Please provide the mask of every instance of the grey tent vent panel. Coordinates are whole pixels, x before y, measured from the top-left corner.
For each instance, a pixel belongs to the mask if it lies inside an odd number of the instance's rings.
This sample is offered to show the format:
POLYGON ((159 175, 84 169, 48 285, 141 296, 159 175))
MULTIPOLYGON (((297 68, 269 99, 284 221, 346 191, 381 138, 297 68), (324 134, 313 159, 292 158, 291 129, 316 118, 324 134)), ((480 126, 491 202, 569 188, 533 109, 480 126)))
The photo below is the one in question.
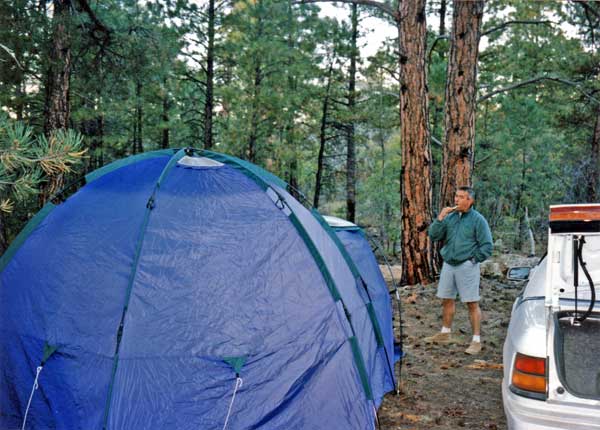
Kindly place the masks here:
POLYGON ((325 220, 331 227, 336 228, 355 228, 358 226, 357 225, 353 223, 348 221, 334 216, 324 215, 323 217, 325 220))
POLYGON ((220 162, 204 157, 197 157, 183 156, 177 163, 182 166, 188 167, 203 168, 214 168, 223 166, 224 164, 220 162))

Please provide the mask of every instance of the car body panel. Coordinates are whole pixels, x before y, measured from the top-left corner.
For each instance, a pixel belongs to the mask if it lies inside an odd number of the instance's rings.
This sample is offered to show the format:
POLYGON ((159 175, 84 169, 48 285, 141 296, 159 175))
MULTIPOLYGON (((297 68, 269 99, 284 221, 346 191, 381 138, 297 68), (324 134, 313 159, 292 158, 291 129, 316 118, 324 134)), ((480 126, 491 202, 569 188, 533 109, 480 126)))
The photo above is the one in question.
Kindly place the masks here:
POLYGON ((596 430, 600 429, 600 415, 597 406, 585 406, 578 403, 568 404, 526 398, 513 393, 510 389, 505 377, 502 386, 502 393, 508 428, 514 430, 596 430))
MULTIPOLYGON (((585 398, 574 395, 568 391, 559 376, 554 348, 555 326, 555 315, 573 312, 575 308, 575 294, 573 270, 573 233, 562 234, 549 234, 548 257, 543 259, 532 271, 528 283, 521 294, 514 303, 503 351, 504 372, 502 386, 503 403, 509 429, 546 430, 569 429, 600 430, 600 399, 585 398), (516 352, 530 356, 547 359, 547 392, 544 400, 526 397, 510 386, 516 352)), ((585 232, 586 242, 583 246, 583 257, 594 284, 600 284, 600 233, 585 232)), ((580 266, 577 296, 579 315, 589 307, 591 295, 588 280, 580 266)), ((597 302, 594 311, 600 313, 600 303, 597 302)), ((600 356, 597 364, 600 370, 600 356)))

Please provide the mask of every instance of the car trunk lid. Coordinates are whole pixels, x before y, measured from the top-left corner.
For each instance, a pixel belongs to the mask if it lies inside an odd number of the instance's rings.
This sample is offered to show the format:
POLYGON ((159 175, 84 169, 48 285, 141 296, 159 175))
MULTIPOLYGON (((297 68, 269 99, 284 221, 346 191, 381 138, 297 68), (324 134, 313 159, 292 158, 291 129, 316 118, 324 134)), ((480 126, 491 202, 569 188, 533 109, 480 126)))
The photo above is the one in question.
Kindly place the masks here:
POLYGON ((596 407, 600 405, 600 305, 596 304, 595 295, 596 285, 600 283, 600 205, 565 205, 551 207, 548 252, 549 263, 546 268, 546 289, 545 293, 548 361, 548 399, 555 402, 574 403, 596 407))

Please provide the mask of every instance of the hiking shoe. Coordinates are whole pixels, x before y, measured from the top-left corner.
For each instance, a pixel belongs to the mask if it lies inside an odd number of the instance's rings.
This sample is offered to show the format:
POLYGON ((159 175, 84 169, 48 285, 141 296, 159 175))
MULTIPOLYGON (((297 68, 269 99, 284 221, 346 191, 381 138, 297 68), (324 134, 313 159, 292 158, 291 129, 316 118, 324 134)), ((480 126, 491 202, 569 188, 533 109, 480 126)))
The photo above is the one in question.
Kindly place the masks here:
POLYGON ((476 355, 480 353, 482 349, 481 342, 478 342, 472 341, 469 346, 465 351, 466 354, 472 355, 476 355))
POLYGON ((453 340, 451 336, 451 333, 443 333, 439 332, 434 335, 429 337, 424 338, 425 343, 442 344, 448 344, 453 342, 453 340))

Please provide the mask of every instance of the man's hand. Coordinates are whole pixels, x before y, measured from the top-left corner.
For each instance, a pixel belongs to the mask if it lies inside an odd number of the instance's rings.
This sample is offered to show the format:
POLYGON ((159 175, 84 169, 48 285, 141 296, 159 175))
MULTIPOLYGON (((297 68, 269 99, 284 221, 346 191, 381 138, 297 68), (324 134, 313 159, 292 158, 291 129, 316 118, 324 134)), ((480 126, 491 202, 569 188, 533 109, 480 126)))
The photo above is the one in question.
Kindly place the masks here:
POLYGON ((439 221, 443 221, 444 218, 450 213, 457 209, 457 206, 453 206, 455 207, 446 207, 442 209, 437 218, 439 221))

